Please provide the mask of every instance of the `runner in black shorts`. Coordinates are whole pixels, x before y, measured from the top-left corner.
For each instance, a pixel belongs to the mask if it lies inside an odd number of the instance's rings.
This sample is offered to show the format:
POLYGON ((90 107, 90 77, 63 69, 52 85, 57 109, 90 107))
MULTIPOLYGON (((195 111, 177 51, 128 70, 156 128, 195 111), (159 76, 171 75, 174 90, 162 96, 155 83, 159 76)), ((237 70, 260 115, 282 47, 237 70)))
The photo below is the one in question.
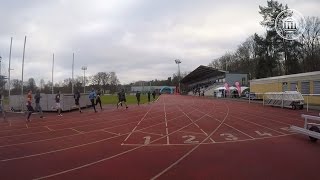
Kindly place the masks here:
POLYGON ((96 99, 96 105, 98 105, 98 103, 99 103, 101 111, 102 111, 102 105, 100 95, 101 97, 101 93, 102 92, 98 91, 96 99))
POLYGON ((119 101, 120 101, 117 105, 117 109, 120 103, 124 103, 126 107, 127 110, 128 107, 126 103, 126 99, 124 89, 122 89, 122 90, 119 94, 119 101))
POLYGON ((82 113, 79 101, 80 99, 80 92, 81 91, 77 90, 74 95, 75 103, 76 107, 78 107, 80 113, 82 113))

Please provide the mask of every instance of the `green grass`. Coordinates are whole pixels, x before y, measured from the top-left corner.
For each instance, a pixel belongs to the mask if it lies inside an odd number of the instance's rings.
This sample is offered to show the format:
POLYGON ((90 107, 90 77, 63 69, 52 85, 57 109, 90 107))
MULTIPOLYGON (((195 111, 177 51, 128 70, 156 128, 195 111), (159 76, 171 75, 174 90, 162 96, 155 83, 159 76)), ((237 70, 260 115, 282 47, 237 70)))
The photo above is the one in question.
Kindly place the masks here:
MULTIPOLYGON (((101 96, 102 105, 103 104, 113 104, 115 105, 118 101, 118 96, 116 95, 103 95, 105 96, 101 96)), ((137 104, 136 96, 134 95, 126 95, 126 98, 127 104, 137 104)), ((140 98, 141 96, 140 100, 140 104, 148 103, 148 100, 147 95, 141 95, 140 98)), ((151 97, 151 102, 153 99, 151 95, 151 97)))

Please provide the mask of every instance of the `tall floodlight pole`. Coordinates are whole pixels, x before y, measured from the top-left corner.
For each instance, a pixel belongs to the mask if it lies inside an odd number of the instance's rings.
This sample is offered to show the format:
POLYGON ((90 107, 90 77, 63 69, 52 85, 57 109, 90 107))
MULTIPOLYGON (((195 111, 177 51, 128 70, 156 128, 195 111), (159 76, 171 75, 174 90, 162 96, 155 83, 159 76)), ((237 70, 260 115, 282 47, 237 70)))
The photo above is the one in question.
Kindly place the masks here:
POLYGON ((74 54, 73 52, 73 56, 72 67, 72 94, 74 94, 74 54))
POLYGON ((178 64, 178 73, 179 87, 179 94, 181 90, 180 79, 181 81, 180 70, 180 66, 181 60, 177 59, 176 58, 175 63, 178 64))
POLYGON ((85 92, 85 84, 86 86, 85 81, 85 71, 87 70, 87 66, 82 66, 82 68, 81 68, 84 72, 83 85, 84 83, 84 94, 85 92))
POLYGON ((10 104, 11 87, 11 80, 10 82, 11 78, 10 80, 11 70, 14 70, 12 69, 11 68, 11 58, 12 46, 12 42, 13 38, 11 37, 10 49, 9 56, 9 60, 8 75, 8 89, 9 103, 10 104))
POLYGON ((51 89, 53 95, 54 93, 54 84, 53 80, 54 74, 54 54, 53 52, 52 66, 52 86, 51 89))
MULTIPOLYGON (((24 65, 25 51, 26 41, 26 37, 25 35, 24 45, 23 52, 22 67, 22 78, 21 93, 21 98, 23 98, 23 84, 24 78, 23 80, 24 76, 24 65)), ((24 107, 22 102, 21 101, 22 108, 23 110, 23 106, 24 107)))
POLYGON ((2 74, 1 70, 1 66, 2 60, 1 62, 2 58, 0 55, 0 79, 1 77, 1 72, 2 74))

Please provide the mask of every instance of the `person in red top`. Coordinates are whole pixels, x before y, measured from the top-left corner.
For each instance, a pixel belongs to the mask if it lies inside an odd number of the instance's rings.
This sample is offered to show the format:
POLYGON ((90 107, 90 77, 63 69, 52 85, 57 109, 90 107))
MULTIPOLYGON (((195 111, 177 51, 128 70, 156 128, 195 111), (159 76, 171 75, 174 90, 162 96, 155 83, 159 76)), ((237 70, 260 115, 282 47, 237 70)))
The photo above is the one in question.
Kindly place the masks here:
POLYGON ((30 118, 31 114, 35 111, 34 110, 31 104, 32 102, 32 92, 33 91, 29 90, 27 96, 27 100, 26 104, 28 112, 28 116, 27 117, 26 122, 30 122, 30 118))

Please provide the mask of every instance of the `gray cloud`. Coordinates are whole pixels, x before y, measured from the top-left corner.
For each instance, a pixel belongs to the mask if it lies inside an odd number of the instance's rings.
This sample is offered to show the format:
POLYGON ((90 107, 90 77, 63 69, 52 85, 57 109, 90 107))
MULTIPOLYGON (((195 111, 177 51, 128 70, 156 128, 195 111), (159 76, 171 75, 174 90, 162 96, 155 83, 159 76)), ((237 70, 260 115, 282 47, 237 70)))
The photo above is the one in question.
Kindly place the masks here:
MULTIPOLYGON (((220 56, 227 51, 233 50, 250 35, 256 32, 263 33, 264 29, 258 24, 262 19, 258 12, 258 5, 266 5, 266 1, 262 0, 256 1, 240 1, 232 0, 228 1, 204 0, 199 1, 185 0, 170 1, 166 0, 159 1, 139 0, 110 0, 106 1, 100 0, 85 1, 69 0, 50 1, 34 0, 26 1, 17 0, 13 1, 1 1, 0 12, 0 54, 3 58, 2 73, 8 68, 8 60, 10 37, 14 37, 12 60, 12 78, 21 78, 21 66, 24 35, 27 35, 25 78, 34 77, 38 80, 42 79, 51 80, 51 73, 52 53, 55 53, 55 81, 60 81, 71 76, 72 53, 75 52, 75 75, 82 76, 81 66, 88 65, 87 75, 92 75, 100 71, 115 71, 122 83, 126 83, 139 80, 166 79, 178 70, 173 60, 177 58, 182 59, 181 71, 190 71, 202 64, 206 65, 213 59, 220 56)), ((320 2, 315 0, 306 1, 298 0, 280 1, 299 11, 306 16, 320 16, 318 9, 320 2)))

